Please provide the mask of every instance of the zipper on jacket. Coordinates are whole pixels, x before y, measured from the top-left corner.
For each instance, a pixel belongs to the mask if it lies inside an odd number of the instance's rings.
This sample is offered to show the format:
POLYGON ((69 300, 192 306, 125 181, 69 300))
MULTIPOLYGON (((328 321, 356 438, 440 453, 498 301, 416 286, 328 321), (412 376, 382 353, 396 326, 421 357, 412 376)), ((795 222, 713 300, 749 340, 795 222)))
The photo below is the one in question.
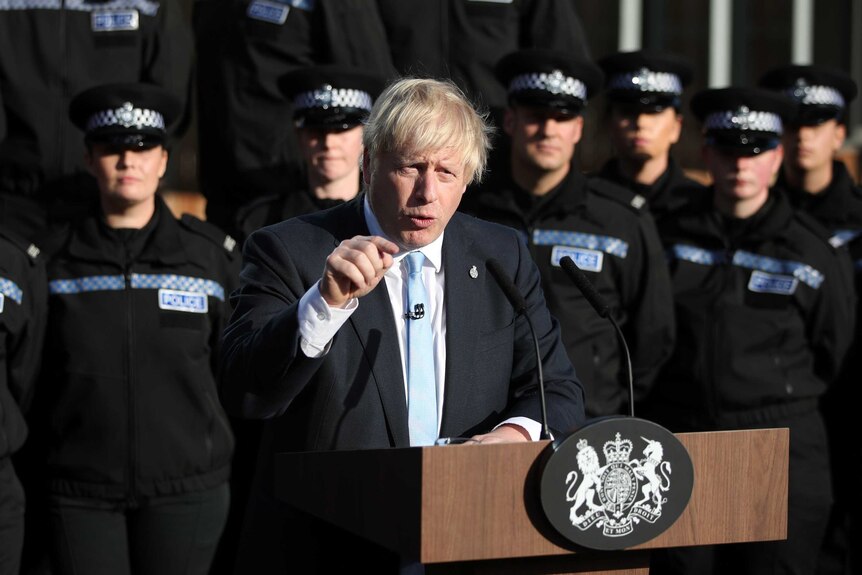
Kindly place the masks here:
POLYGON ((134 506, 136 502, 136 495, 137 487, 136 483, 137 451, 135 427, 136 427, 135 404, 135 392, 133 363, 134 337, 134 316, 133 305, 134 301, 131 280, 131 265, 127 254, 124 266, 125 291, 126 305, 126 331, 125 376, 128 399, 127 403, 128 415, 128 475, 127 480, 128 486, 127 499, 129 506, 134 506))
POLYGON ((724 259, 720 264, 722 285, 719 290, 719 297, 715 305, 711 307, 707 316, 707 321, 709 326, 709 337, 705 349, 708 356, 707 367, 704 376, 708 382, 708 390, 709 400, 707 404, 707 413, 712 423, 717 423, 718 415, 721 411, 721 395, 718 382, 717 371, 723 363, 719 358, 721 354, 717 348, 718 345, 725 341, 721 310, 725 305, 723 296, 729 293, 728 288, 735 295, 736 289, 733 264, 734 247, 726 244, 723 251, 724 259))

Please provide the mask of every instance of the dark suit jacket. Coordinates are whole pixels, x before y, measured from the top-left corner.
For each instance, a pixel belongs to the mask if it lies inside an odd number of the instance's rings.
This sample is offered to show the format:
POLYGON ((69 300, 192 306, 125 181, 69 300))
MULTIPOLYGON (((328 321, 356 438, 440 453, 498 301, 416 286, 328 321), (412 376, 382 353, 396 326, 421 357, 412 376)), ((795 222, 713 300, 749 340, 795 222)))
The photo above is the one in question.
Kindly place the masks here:
MULTIPOLYGON (((328 450, 409 446, 405 392, 398 341, 385 282, 360 300, 358 308, 337 334, 328 353, 319 359, 308 359, 301 350, 297 316, 298 300, 321 276, 325 259, 341 240, 368 233, 360 197, 342 206, 269 226, 253 234, 246 243, 240 290, 233 295, 234 314, 225 333, 222 396, 226 409, 243 417, 262 418, 280 417, 279 450, 328 450)), ((516 316, 504 294, 484 266, 487 258, 497 258, 524 296, 539 339, 547 397, 549 425, 556 431, 567 431, 584 421, 582 390, 561 341, 557 321, 549 315, 541 290, 539 273, 526 248, 512 230, 457 213, 447 226, 443 244, 447 338, 446 383, 440 436, 459 436, 487 432, 507 417, 522 416, 541 421, 540 401, 535 380, 535 354, 526 319, 516 316), (470 272, 475 267, 479 277, 473 278, 470 272)))
MULTIPOLYGON (((272 454, 287 451, 409 447, 405 390, 398 341, 385 281, 359 301, 358 308, 333 339, 329 352, 320 359, 309 359, 299 349, 298 300, 321 277, 325 259, 341 240, 368 233, 360 197, 340 206, 270 226, 253 233, 245 243, 240 290, 233 295, 234 314, 225 333, 221 391, 225 408, 237 416, 268 419, 263 435, 255 481, 239 543, 237 572, 275 573, 292 572, 323 573, 351 571, 361 564, 380 572, 397 572, 397 557, 326 526, 272 499, 272 454)), ((541 344, 550 427, 565 432, 584 421, 582 390, 562 344, 557 322, 549 315, 540 286, 539 273, 526 248, 511 229, 456 213, 446 229, 443 245, 447 339, 446 377, 441 436, 465 436, 488 431, 508 417, 525 416, 541 421, 540 401, 535 380, 535 350, 526 320, 518 316, 484 266, 487 258, 496 258, 524 295, 541 344)))

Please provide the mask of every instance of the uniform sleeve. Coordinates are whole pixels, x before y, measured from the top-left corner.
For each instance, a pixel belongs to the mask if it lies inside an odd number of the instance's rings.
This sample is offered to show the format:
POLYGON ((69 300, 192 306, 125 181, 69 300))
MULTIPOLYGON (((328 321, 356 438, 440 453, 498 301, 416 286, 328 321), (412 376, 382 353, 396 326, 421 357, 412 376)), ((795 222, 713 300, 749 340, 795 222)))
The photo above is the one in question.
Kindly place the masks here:
POLYGON ((215 321, 212 328, 211 355, 210 359, 213 373, 217 375, 220 368, 220 358, 223 334, 232 313, 231 294, 238 289, 239 281, 240 263, 240 258, 238 254, 233 257, 224 257, 224 262, 222 280, 224 291, 224 300, 219 311, 220 313, 215 316, 215 321))
POLYGON ((640 216, 640 251, 636 258, 639 266, 631 283, 632 290, 626 286, 625 304, 629 319, 623 328, 632 356, 632 367, 636 402, 647 395, 661 366, 671 357, 675 342, 675 325, 673 293, 668 267, 660 239, 651 214, 645 213, 640 216))
POLYGON ((845 248, 841 248, 837 253, 831 254, 823 261, 824 278, 807 322, 808 340, 813 348, 815 363, 814 367, 816 375, 829 384, 835 380, 852 341, 857 302, 853 282, 853 268, 849 253, 845 248))
POLYGON ((9 383, 10 391, 25 414, 32 400, 33 388, 41 366, 41 357, 45 335, 47 310, 47 283, 44 265, 40 260, 31 267, 26 286, 23 286, 22 311, 26 318, 20 332, 11 334, 7 344, 7 360, 10 372, 9 383))

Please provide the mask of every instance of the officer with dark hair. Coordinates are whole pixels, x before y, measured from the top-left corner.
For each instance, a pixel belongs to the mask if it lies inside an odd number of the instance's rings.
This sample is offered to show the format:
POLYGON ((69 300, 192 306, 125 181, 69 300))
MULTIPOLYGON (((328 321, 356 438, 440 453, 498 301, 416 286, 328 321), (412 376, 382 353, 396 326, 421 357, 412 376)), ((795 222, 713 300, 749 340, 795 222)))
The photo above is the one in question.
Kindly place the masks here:
POLYGON ((702 187, 699 183, 687 177, 670 154, 671 147, 679 141, 683 124, 682 97, 684 88, 691 81, 692 71, 688 63, 675 55, 643 50, 632 52, 620 52, 603 58, 598 62, 605 74, 605 96, 607 100, 606 126, 616 153, 602 168, 597 175, 631 190, 647 198, 652 215, 658 219, 685 200, 686 192, 702 187))
POLYGON ((87 166, 99 184, 99 197, 86 217, 57 229, 45 240, 50 305, 43 374, 34 408, 42 442, 44 477, 50 511, 52 560, 57 573, 207 573, 228 513, 228 484, 233 442, 227 420, 218 402, 215 381, 220 335, 231 311, 227 298, 238 282, 239 259, 234 241, 214 227, 188 215, 177 221, 156 192, 167 168, 167 138, 182 109, 180 103, 161 87, 143 84, 110 84, 87 89, 72 100, 69 117, 85 134, 87 166))
MULTIPOLYGON (((844 144, 847 133, 847 106, 857 95, 857 86, 851 78, 842 72, 823 67, 793 65, 772 69, 760 79, 761 86, 785 94, 799 103, 800 112, 795 121, 787 128, 783 141, 786 152, 782 170, 777 183, 793 205, 814 217, 829 230, 832 245, 846 245, 853 259, 857 295, 862 286, 862 190, 854 183, 843 162, 836 160, 835 155, 844 144)), ((857 316, 855 341, 839 378, 823 399, 822 407, 830 438, 834 487, 836 500, 821 560, 821 572, 845 573, 851 564, 862 571, 862 558, 856 545, 849 545, 850 541, 859 541, 862 536, 862 511, 855 493, 855 478, 862 474, 862 454, 858 445, 846 432, 848 423, 855 415, 855 398, 862 361, 860 346, 862 342, 862 321, 857 316)))
POLYGON ((675 352, 662 371, 644 413, 675 432, 781 427, 790 428, 790 455, 787 541, 670 550, 655 555, 655 573, 813 573, 832 500, 826 433, 817 403, 838 373, 851 340, 855 305, 847 251, 830 246, 824 229, 808 215, 794 210, 784 195, 769 188, 782 163, 782 127, 793 121, 797 107, 791 100, 765 90, 746 88, 711 89, 696 94, 690 105, 704 129, 703 156, 715 184, 659 225, 669 258, 674 292, 678 337, 675 352))
POLYGON ((507 54, 496 66, 498 78, 510 95, 502 126, 510 140, 510 171, 493 174, 487 185, 465 194, 462 210, 482 218, 505 224, 521 231, 539 267, 549 307, 561 323, 564 344, 585 387, 587 416, 627 413, 628 389, 624 359, 612 325, 604 318, 599 317, 560 266, 561 257, 571 256, 608 302, 632 349, 636 400, 646 395, 657 371, 673 350, 674 326, 670 284, 661 244, 644 198, 609 182, 584 177, 572 162, 575 149, 581 137, 584 119, 582 113, 587 101, 601 89, 602 73, 594 64, 563 52, 533 49, 507 54))
POLYGON ((362 125, 384 83, 383 78, 358 68, 335 65, 303 68, 286 74, 280 84, 293 103, 293 123, 296 129, 306 184, 292 189, 286 185, 286 191, 276 195, 269 195, 252 202, 238 213, 236 228, 241 241, 257 229, 289 218, 334 206, 355 197, 360 192, 360 168, 362 153, 362 125))
POLYGON ((66 114, 71 97, 85 89, 108 82, 148 82, 162 86, 181 102, 183 125, 187 120, 187 100, 190 88, 192 60, 192 38, 179 2, 159 0, 81 0, 74 2, 24 0, 0 2, 0 116, 5 118, 5 133, 0 128, 0 138, 10 144, 0 155, 0 181, 4 192, 35 197, 45 201, 62 200, 88 201, 95 196, 96 188, 83 163, 84 145, 66 114))
POLYGON ((44 267, 39 249, 30 243, 0 226, 0 336, 0 444, 0 573, 18 574, 24 537, 24 522, 25 500, 24 491, 13 464, 12 457, 24 444, 28 431, 24 416, 32 396, 33 386, 39 370, 47 309, 47 287, 44 267))
POLYGON ((237 210, 245 204, 262 196, 283 193, 296 185, 305 186, 304 178, 299 173, 302 161, 294 131, 289 128, 293 115, 292 102, 279 84, 285 74, 296 69, 325 64, 339 64, 358 67, 386 78, 396 75, 377 4, 367 0, 194 0, 194 25, 199 57, 197 81, 198 85, 200 166, 201 188, 207 199, 207 219, 225 228, 235 223, 237 210))

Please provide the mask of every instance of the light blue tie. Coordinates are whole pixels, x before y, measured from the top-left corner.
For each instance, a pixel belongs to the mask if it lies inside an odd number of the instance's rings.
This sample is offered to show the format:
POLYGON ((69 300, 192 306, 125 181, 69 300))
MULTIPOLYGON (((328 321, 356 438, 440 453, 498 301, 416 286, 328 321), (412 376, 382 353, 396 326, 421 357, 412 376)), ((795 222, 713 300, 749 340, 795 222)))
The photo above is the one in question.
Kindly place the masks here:
POLYGON ((437 404, 433 338, 431 322, 431 312, 428 295, 423 281, 422 270, 425 257, 421 252, 410 252, 406 257, 408 268, 407 294, 407 364, 408 408, 408 422, 410 442, 412 446, 433 445, 437 437, 437 404))

